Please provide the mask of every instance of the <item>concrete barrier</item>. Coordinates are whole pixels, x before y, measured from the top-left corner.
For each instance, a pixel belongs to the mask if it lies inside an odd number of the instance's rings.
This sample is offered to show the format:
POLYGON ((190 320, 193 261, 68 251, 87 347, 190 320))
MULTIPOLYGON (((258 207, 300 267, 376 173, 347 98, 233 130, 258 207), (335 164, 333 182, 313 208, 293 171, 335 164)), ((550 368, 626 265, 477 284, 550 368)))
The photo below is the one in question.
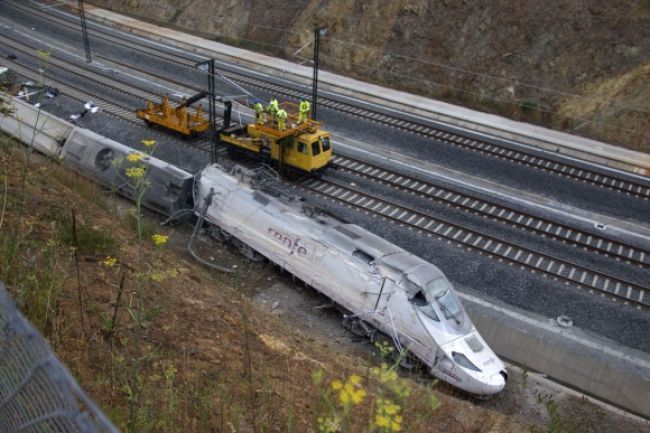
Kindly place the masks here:
POLYGON ((567 385, 582 392, 646 418, 650 418, 650 356, 645 353, 620 346, 613 342, 591 336, 575 328, 563 328, 553 321, 540 317, 532 317, 531 313, 519 313, 508 307, 495 305, 473 295, 461 293, 462 302, 482 336, 497 354, 505 359, 510 360, 531 370, 543 373, 556 381, 567 385))
MULTIPOLYGON (((124 171, 131 165, 126 159, 127 155, 136 150, 88 130, 76 127, 69 136, 63 148, 62 159, 67 163, 85 175, 91 176, 106 186, 113 187, 119 193, 135 201, 136 193, 124 171)), ((149 157, 142 161, 148 166, 147 175, 148 185, 142 198, 142 205, 164 215, 170 215, 186 207, 191 207, 191 195, 193 180, 193 175, 154 157, 149 157)))
POLYGON ((35 107, 17 98, 13 98, 13 103, 14 113, 8 116, 0 117, 0 129, 23 143, 48 156, 55 159, 59 157, 63 144, 74 127, 71 123, 65 121, 35 107))

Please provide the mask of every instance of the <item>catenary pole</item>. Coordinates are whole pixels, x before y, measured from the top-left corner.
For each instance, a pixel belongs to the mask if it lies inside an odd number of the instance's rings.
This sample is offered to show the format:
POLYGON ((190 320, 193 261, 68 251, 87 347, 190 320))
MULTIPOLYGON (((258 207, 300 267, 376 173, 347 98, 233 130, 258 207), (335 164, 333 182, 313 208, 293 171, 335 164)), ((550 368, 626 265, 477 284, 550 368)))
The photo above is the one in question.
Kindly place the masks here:
POLYGON ((216 89, 215 84, 215 59, 208 59, 210 60, 203 61, 196 64, 197 67, 207 65, 208 75, 209 124, 210 147, 211 161, 213 164, 217 162, 216 145, 216 116, 215 93, 216 89))
POLYGON ((312 105, 311 109, 312 111, 311 116, 313 120, 317 120, 317 92, 318 80, 319 58, 319 51, 320 37, 322 29, 317 26, 314 30, 314 40, 313 63, 313 73, 312 96, 312 105))
POLYGON ((92 61, 89 40, 87 30, 83 0, 78 0, 79 13, 80 17, 84 46, 86 58, 87 63, 92 63, 92 61))

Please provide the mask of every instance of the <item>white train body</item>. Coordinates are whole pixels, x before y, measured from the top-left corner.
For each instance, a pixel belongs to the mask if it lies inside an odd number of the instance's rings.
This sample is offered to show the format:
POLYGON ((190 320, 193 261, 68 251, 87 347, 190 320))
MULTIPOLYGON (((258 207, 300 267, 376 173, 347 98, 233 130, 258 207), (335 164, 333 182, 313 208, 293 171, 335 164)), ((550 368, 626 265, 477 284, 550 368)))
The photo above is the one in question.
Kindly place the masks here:
POLYGON ((280 199, 252 188, 243 169, 236 175, 229 174, 216 165, 207 166, 196 179, 194 203, 197 209, 202 209, 207 196, 212 195, 212 200, 205 213, 206 221, 233 236, 316 289, 359 318, 393 338, 397 345, 404 346, 430 368, 431 374, 459 388, 476 395, 491 395, 503 390, 506 379, 505 367, 479 334, 457 298, 451 284, 437 267, 371 233, 356 225, 346 224, 335 218, 325 215, 307 216, 299 203, 280 199))

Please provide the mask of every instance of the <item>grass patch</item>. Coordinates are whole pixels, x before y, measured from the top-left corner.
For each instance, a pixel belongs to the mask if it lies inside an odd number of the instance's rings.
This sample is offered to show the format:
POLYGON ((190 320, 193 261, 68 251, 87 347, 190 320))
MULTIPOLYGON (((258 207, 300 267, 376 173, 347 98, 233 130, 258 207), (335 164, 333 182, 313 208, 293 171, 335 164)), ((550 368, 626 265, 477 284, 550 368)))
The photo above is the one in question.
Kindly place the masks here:
POLYGON ((109 206, 108 201, 105 196, 105 189, 96 183, 92 182, 78 173, 78 172, 67 167, 56 165, 47 174, 58 181, 62 185, 77 193, 83 198, 94 203, 105 210, 109 210, 109 206))
POLYGON ((54 222, 56 227, 56 240, 66 246, 78 248, 78 252, 83 255, 114 255, 117 251, 119 247, 119 241, 109 232, 96 228, 91 224, 83 220, 77 214, 76 219, 76 224, 73 224, 72 212, 66 212, 60 209, 51 209, 49 212, 49 219, 54 222), (76 228, 76 245, 75 242, 75 234, 73 228, 76 228))

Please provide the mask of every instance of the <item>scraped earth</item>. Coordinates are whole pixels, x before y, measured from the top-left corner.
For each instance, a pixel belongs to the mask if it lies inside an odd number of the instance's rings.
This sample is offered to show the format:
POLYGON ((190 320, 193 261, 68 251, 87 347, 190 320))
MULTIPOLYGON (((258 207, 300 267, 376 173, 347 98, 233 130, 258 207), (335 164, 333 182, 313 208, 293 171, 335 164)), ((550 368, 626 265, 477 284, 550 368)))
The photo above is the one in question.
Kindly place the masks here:
MULTIPOLYGON (((380 359, 370 344, 343 329, 340 316, 328 300, 268 263, 250 263, 226 247, 201 236, 198 253, 207 260, 234 270, 231 274, 217 273, 193 260, 186 248, 192 227, 184 225, 164 229, 158 228, 156 216, 147 216, 148 231, 169 233, 170 241, 158 257, 154 245, 145 245, 146 253, 157 258, 156 267, 171 273, 166 278, 144 290, 144 304, 158 312, 144 330, 145 344, 155 348, 157 360, 150 365, 148 404, 165 406, 162 367, 173 364, 178 371, 175 381, 178 390, 174 418, 189 431, 230 431, 238 407, 241 411, 237 431, 257 431, 247 412, 252 406, 265 412, 257 415, 276 431, 285 431, 284 419, 291 410, 295 431, 313 431, 314 372, 323 369, 326 379, 343 378, 355 372, 365 377, 368 365, 376 365, 380 359), (198 395, 209 391, 209 429, 186 414, 198 395), (241 401, 241 406, 232 406, 233 401, 241 401)), ((414 407, 405 407, 405 426, 413 431, 466 432, 496 432, 547 431, 555 424, 562 431, 615 433, 650 431, 649 423, 602 408, 545 383, 532 374, 523 375, 511 367, 510 383, 502 395, 487 401, 474 400, 441 383, 435 391, 442 403, 427 425, 415 425, 414 407), (548 395, 558 411, 538 402, 539 396, 548 395)), ((110 386, 112 374, 110 352, 102 322, 116 310, 118 272, 102 264, 105 254, 89 253, 80 262, 88 332, 81 338, 78 323, 75 280, 69 268, 61 302, 66 331, 49 336, 61 357, 92 396, 120 427, 126 426, 127 401, 122 391, 110 386)), ((134 269, 140 260, 133 230, 123 218, 133 204, 115 197, 53 162, 33 154, 30 162, 29 201, 26 218, 31 243, 47 243, 55 214, 67 215, 75 207, 79 221, 118 240, 114 254, 121 270, 134 269)), ((126 308, 137 293, 132 277, 126 279, 124 299, 118 306, 117 350, 127 354, 134 340, 134 328, 126 308)), ((8 179, 9 198, 19 196, 22 153, 14 146, 0 151, 3 173, 8 179)), ((1 231, 15 230, 16 219, 11 202, 1 231)), ((411 375, 415 388, 430 381, 427 377, 404 370, 404 377, 411 375)))

